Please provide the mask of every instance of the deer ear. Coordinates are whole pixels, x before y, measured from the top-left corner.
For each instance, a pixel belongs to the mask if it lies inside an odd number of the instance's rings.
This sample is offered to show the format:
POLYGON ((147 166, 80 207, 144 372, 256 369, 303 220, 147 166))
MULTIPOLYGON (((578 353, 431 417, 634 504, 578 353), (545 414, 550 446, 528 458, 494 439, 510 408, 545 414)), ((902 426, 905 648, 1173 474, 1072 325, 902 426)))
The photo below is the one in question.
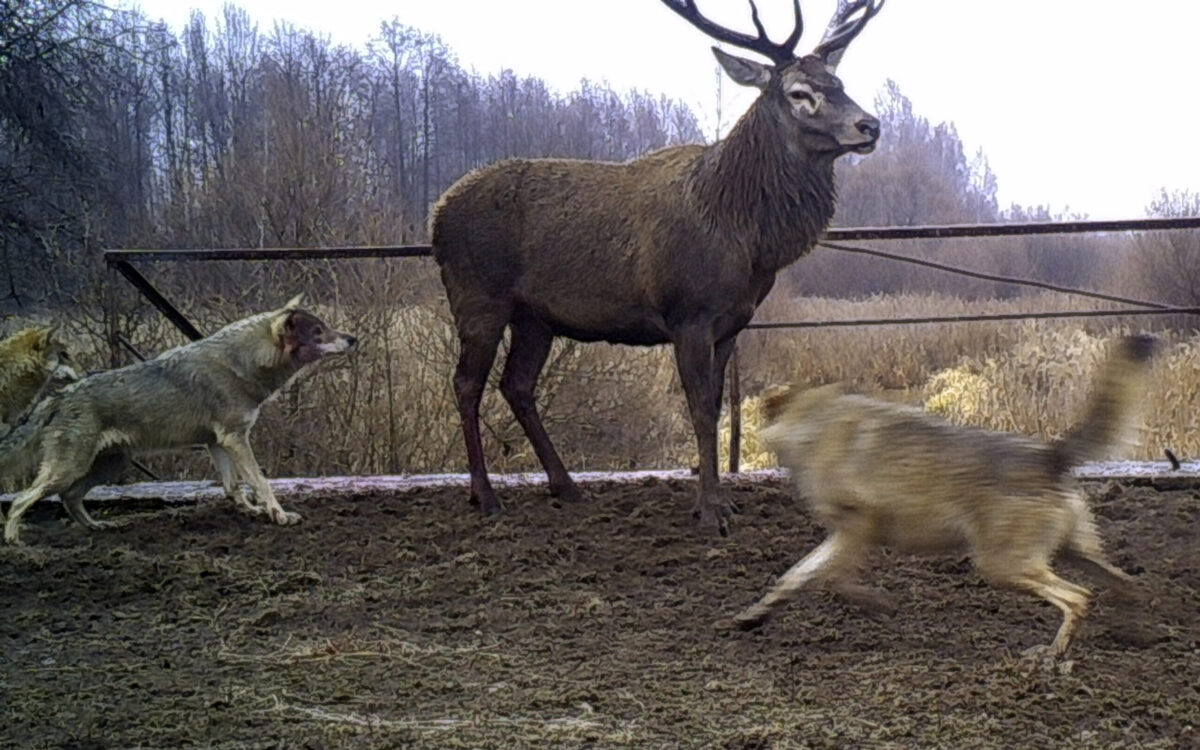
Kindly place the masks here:
POLYGON ((761 63, 729 54, 718 48, 712 47, 713 52, 718 62, 730 77, 738 84, 763 89, 771 79, 771 68, 761 63))
POLYGON ((281 309, 286 310, 294 310, 299 308, 303 300, 303 293, 299 293, 289 300, 281 309))

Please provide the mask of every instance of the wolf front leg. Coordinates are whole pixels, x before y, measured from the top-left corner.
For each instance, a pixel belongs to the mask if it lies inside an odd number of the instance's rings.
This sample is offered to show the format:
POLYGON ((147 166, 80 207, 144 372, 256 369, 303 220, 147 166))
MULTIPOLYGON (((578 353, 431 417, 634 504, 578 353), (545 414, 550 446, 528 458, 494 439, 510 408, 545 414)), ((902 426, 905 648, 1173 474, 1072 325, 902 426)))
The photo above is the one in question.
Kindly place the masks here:
POLYGON ((227 451, 218 445, 209 446, 210 455, 219 473, 223 489, 227 497, 232 500, 237 508, 251 515, 261 515, 265 510, 264 506, 256 504, 252 501, 242 486, 236 473, 232 459, 227 451))
POLYGON ((247 481, 260 504, 274 522, 283 525, 297 524, 301 519, 299 514, 286 511, 281 507, 272 490, 267 479, 261 470, 250 446, 247 431, 217 434, 218 448, 226 452, 237 474, 247 481))
POLYGON ((744 631, 761 626, 785 604, 796 596, 799 591, 816 583, 835 580, 847 563, 848 539, 845 535, 835 532, 781 576, 771 590, 758 602, 734 617, 734 623, 744 631))

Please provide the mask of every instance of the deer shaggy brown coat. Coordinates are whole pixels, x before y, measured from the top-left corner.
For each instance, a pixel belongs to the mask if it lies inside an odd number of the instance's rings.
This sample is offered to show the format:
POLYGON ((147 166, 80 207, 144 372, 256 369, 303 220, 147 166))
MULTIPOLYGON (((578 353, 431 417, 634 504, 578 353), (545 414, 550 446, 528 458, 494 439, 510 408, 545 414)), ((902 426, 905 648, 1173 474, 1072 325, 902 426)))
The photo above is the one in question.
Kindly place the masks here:
POLYGON ((733 80, 763 92, 725 139, 713 145, 670 147, 623 164, 561 159, 512 159, 471 172, 447 190, 431 213, 431 240, 462 346, 454 380, 470 466, 472 500, 491 513, 500 505, 487 476, 478 422, 481 393, 506 326, 511 332, 511 343, 500 386, 548 475, 550 492, 574 500, 582 497, 547 436, 534 402, 534 388, 555 336, 636 345, 672 344, 700 450, 700 490, 695 511, 705 522, 725 532, 729 506, 718 489, 716 431, 725 367, 738 333, 750 320, 781 269, 811 249, 835 212, 834 161, 843 154, 873 150, 880 125, 847 96, 832 69, 843 48, 879 6, 873 2, 843 2, 817 52, 798 59, 791 54, 800 30, 798 5, 796 30, 783 46, 756 39, 722 29, 700 17, 691 1, 664 0, 664 4, 713 36, 769 55, 777 64, 770 66, 713 50, 733 80))

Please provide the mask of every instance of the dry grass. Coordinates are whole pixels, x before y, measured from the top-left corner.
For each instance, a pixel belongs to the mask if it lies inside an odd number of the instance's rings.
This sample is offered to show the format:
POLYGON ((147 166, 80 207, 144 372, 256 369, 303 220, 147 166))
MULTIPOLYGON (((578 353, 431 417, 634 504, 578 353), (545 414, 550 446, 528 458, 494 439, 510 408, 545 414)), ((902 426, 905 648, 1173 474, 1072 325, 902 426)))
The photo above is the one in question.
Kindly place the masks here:
MULTIPOLYGON (((231 264, 206 264, 208 289, 192 275, 167 278, 167 294, 205 330, 282 301, 297 288, 308 289, 313 308, 333 324, 360 337, 361 349, 346 359, 326 363, 265 410, 253 437, 264 466, 272 476, 463 471, 466 464, 451 383, 458 344, 431 263, 420 261, 308 264, 287 274, 260 267, 251 288, 238 287, 239 295, 215 295, 209 290, 238 273, 231 264)), ((1077 416, 1106 333, 1150 324, 1146 317, 1131 322, 1103 319, 831 328, 746 332, 738 342, 744 404, 742 466, 755 467, 770 463, 770 455, 756 442, 756 395, 781 381, 815 385, 834 381, 920 403, 958 421, 1046 436, 1061 435, 1077 416)), ((555 345, 537 392, 547 427, 571 469, 679 468, 695 462, 694 440, 670 349, 622 347, 561 341, 555 345)), ((1166 444, 1182 457, 1200 453, 1200 339, 1174 333, 1156 366, 1142 442, 1129 457, 1156 458, 1166 444)), ((862 300, 795 298, 779 291, 766 300, 758 321, 814 320, 1031 311, 1067 307, 1060 296, 1038 295, 1006 300, 969 301, 938 295, 876 297, 862 300)), ((483 406, 485 445, 493 472, 538 470, 537 460, 495 386, 505 353, 501 350, 483 406)), ((124 337, 151 355, 183 341, 155 311, 134 307, 121 322, 124 337)), ((98 369, 110 361, 98 311, 65 321, 87 366, 98 369)), ((155 458, 153 468, 166 475, 210 476, 205 457, 155 458)), ((722 451, 728 451, 728 413, 722 416, 722 451)), ((1084 309, 1100 304, 1083 300, 1074 307, 1084 309)))
MULTIPOLYGON (((856 389, 922 405, 957 422, 1051 438, 1063 435, 1075 422, 1090 391, 1092 374, 1110 337, 1155 324, 1152 318, 1126 319, 1094 318, 952 324, 886 325, 746 332, 739 343, 744 392, 752 394, 743 401, 743 429, 753 430, 757 406, 753 396, 772 384, 790 382, 806 387, 842 381, 856 389)), ((1146 398, 1144 423, 1136 441, 1115 455, 1142 459, 1161 458, 1164 446, 1183 456, 1200 454, 1200 338, 1193 333, 1157 331, 1165 343, 1153 369, 1153 384, 1146 398)), ((902 295, 852 300, 770 297, 759 311, 758 321, 834 320, 1030 312, 1055 309, 1102 309, 1106 303, 1089 300, 1064 302, 1058 295, 1040 294, 1015 299, 972 301, 938 295, 902 295)), ((742 466, 763 466, 763 450, 753 438, 742 438, 742 466)), ((722 415, 722 439, 727 453, 728 418, 722 415)))

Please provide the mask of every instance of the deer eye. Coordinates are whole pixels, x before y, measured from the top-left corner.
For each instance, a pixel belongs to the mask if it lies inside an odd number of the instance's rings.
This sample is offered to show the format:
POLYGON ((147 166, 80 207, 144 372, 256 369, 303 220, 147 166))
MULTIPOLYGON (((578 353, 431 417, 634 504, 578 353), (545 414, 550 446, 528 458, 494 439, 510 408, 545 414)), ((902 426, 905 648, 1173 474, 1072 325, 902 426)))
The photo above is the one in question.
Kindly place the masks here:
POLYGON ((803 89, 792 89, 787 92, 788 98, 795 103, 799 103, 806 102, 815 109, 817 103, 815 97, 810 91, 803 89))

